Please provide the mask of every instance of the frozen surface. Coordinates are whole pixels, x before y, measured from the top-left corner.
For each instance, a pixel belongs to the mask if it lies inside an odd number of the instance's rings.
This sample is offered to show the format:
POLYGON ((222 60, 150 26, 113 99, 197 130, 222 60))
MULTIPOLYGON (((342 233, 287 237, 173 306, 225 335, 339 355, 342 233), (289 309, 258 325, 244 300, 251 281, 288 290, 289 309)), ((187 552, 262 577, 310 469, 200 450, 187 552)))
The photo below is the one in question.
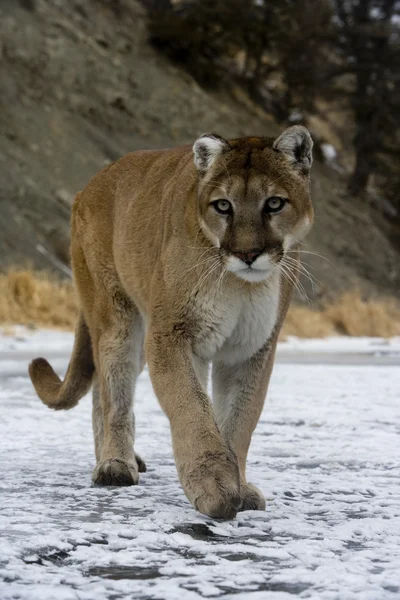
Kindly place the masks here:
MULTIPOLYGON (((400 337, 390 339, 376 338, 364 338, 334 337, 326 339, 301 339, 294 337, 290 337, 284 342, 279 343, 276 357, 278 362, 338 364, 385 364, 400 365, 400 337)), ((50 330, 30 330, 24 327, 17 326, 8 330, 0 328, 0 376, 23 375, 26 371, 26 364, 31 358, 41 355, 51 359, 52 365, 61 372, 67 366, 73 343, 73 333, 50 330)))
MULTIPOLYGON (((154 398, 147 372, 143 373, 138 384, 136 405, 137 425, 136 451, 146 459, 148 470, 136 488, 92 488, 90 476, 94 463, 89 398, 84 398, 76 409, 65 413, 53 413, 38 401, 26 376, 0 377, 0 600, 66 600, 141 599, 190 600, 200 598, 231 598, 235 600, 290 600, 296 597, 323 600, 398 600, 400 596, 400 366, 346 366, 277 364, 273 373, 268 400, 254 436, 249 458, 248 479, 260 487, 267 497, 267 512, 241 512, 233 522, 219 522, 196 513, 187 501, 178 482, 172 456, 168 423, 154 398)), ((64 335, 57 339, 38 332, 37 349, 48 343, 48 358, 68 341, 64 335)), ((24 348, 14 346, 8 359, 24 372, 24 348)), ((371 346, 372 340, 359 341, 356 351, 371 346)), ((340 343, 333 340, 323 343, 332 350, 340 343)))
POLYGON ((73 344, 74 334, 70 332, 42 329, 32 330, 22 326, 0 327, 0 351, 10 353, 10 357, 15 352, 19 353, 27 351, 39 352, 43 350, 49 354, 53 351, 70 353, 73 344))
POLYGON ((295 350, 304 352, 313 351, 327 353, 331 354, 335 352, 338 353, 372 353, 376 354, 387 353, 396 354, 400 357, 400 337, 390 338, 392 339, 360 337, 334 337, 322 339, 301 339, 289 336, 285 342, 279 344, 279 352, 283 352, 295 350))

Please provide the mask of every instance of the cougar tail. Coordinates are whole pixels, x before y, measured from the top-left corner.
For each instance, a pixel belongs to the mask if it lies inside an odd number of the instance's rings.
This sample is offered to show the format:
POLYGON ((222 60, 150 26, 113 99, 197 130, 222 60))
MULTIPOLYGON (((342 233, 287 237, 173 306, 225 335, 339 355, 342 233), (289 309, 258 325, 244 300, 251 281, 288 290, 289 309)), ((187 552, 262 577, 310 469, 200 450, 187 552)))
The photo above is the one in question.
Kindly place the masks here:
POLYGON ((29 366, 29 375, 39 397, 48 407, 57 410, 67 410, 77 405, 79 401, 90 389, 95 369, 90 334, 82 313, 79 313, 75 330, 75 340, 72 354, 64 381, 61 381, 48 362, 43 358, 34 359, 29 366))

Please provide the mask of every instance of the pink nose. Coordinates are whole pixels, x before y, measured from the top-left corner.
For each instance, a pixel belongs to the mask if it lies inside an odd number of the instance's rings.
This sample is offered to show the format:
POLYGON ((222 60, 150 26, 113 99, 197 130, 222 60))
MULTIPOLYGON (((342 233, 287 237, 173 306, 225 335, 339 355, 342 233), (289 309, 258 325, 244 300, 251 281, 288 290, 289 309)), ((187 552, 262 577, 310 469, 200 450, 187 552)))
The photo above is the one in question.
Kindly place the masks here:
POLYGON ((240 259, 241 260, 249 266, 261 255, 261 252, 257 250, 252 250, 254 251, 246 252, 233 252, 233 255, 240 259))

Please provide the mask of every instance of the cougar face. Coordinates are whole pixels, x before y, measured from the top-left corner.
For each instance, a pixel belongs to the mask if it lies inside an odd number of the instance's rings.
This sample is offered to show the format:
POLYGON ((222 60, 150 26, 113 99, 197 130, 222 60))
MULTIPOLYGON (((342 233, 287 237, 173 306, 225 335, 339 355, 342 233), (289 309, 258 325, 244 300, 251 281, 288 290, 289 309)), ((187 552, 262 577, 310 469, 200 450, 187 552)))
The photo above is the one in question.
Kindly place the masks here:
POLYGON ((242 279, 252 282, 264 281, 274 270, 288 250, 301 240, 312 225, 313 213, 309 190, 308 170, 311 165, 311 139, 307 131, 301 128, 297 138, 291 130, 291 139, 246 138, 228 142, 211 134, 198 139, 194 147, 196 165, 200 173, 198 204, 199 222, 204 234, 219 251, 226 269, 242 279))

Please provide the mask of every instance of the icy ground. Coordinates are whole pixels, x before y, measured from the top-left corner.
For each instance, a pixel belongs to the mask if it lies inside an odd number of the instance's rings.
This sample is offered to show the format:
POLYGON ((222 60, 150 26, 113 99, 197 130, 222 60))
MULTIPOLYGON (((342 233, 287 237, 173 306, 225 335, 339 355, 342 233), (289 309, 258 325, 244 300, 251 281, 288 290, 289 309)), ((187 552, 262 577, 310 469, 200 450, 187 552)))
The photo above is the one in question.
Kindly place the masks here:
POLYGON ((62 372, 72 340, 69 334, 17 332, 13 337, 0 337, 0 600, 88 600, 121 599, 188 600, 204 598, 230 598, 238 600, 292 600, 296 597, 323 600, 398 600, 400 596, 400 341, 388 343, 376 340, 291 341, 280 348, 265 409, 253 439, 249 460, 249 480, 259 486, 267 497, 267 512, 244 512, 231 522, 219 522, 196 513, 187 501, 178 482, 172 456, 168 423, 154 398, 147 371, 142 374, 136 391, 137 449, 149 466, 136 488, 92 488, 90 477, 94 462, 89 398, 84 398, 76 409, 65 413, 53 413, 38 401, 25 373, 28 355, 38 353, 54 359, 62 372), (335 364, 307 364, 309 355, 314 363, 325 363, 330 356, 335 364), (347 365, 335 359, 345 355, 347 365))

